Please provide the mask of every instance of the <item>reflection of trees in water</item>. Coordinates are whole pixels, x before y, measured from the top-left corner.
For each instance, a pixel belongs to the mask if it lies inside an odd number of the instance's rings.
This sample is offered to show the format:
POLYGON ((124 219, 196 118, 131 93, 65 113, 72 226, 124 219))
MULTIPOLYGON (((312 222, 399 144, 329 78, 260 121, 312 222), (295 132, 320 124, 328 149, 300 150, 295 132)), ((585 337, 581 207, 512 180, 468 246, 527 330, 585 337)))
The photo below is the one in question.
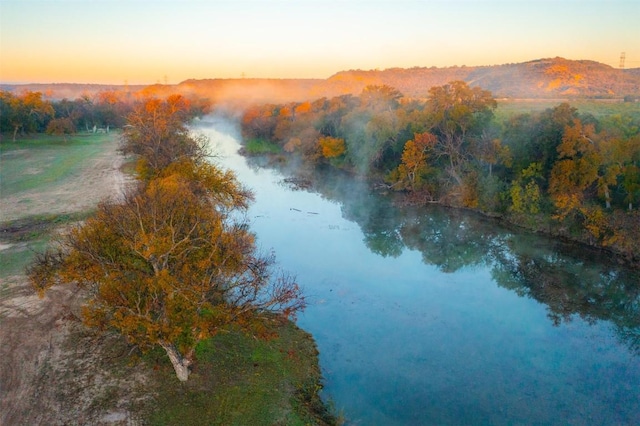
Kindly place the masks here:
POLYGON ((560 254, 551 254, 534 256, 530 253, 514 250, 510 247, 505 247, 496 259, 493 266, 492 275, 498 284, 514 291, 521 296, 529 297, 547 305, 548 315, 555 325, 570 321, 575 314, 591 324, 599 320, 612 322, 618 336, 635 352, 640 354, 640 278, 637 273, 603 263, 593 262, 586 263, 578 259, 560 254))
POLYGON ((465 212, 438 207, 396 207, 390 200, 367 191, 356 191, 343 179, 314 179, 317 188, 325 198, 341 202, 344 218, 355 222, 361 227, 365 242, 371 251, 382 256, 398 257, 405 248, 421 251, 424 263, 436 266, 445 273, 454 272, 464 267, 483 266, 491 267, 492 276, 498 285, 513 291, 520 296, 534 299, 547 305, 549 319, 556 325, 568 322, 576 315, 588 322, 607 321, 612 323, 620 339, 635 352, 640 354, 640 274, 603 261, 601 253, 592 253, 534 235, 511 233, 498 227, 494 221, 465 212))
POLYGON ((460 214, 456 211, 431 208, 428 213, 423 209, 412 208, 410 216, 402 223, 400 232, 403 237, 403 241, 408 248, 420 251, 424 262, 436 266, 444 272, 454 272, 466 266, 477 266, 487 264, 491 259, 487 254, 491 252, 492 248, 497 244, 495 232, 486 229, 487 232, 479 232, 479 228, 487 228, 482 223, 460 214))

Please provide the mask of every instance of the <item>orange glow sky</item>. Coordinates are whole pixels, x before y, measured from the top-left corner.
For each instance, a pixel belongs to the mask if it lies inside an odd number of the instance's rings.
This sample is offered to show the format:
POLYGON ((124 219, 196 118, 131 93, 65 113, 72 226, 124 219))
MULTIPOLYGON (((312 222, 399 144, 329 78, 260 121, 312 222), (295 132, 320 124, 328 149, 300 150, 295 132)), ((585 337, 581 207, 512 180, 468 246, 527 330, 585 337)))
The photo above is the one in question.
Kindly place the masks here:
POLYGON ((174 0, 0 0, 0 83, 40 83, 63 82, 121 84, 177 83, 186 79, 258 77, 285 78, 326 78, 340 70, 422 66, 487 65, 510 63, 557 56, 573 59, 592 59, 618 68, 621 51, 626 53, 626 68, 640 67, 640 0, 515 0, 509 1, 463 0, 446 1, 360 0, 325 1, 305 0, 218 1, 174 0))

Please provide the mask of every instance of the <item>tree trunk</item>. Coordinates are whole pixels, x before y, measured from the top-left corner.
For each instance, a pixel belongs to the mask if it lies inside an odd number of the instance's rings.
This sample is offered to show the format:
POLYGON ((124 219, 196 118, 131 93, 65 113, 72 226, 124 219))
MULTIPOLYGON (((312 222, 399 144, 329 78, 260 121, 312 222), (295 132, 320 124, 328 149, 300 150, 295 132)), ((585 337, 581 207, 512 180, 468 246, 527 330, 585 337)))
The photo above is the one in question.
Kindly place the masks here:
POLYGON ((15 126, 14 129, 12 142, 13 141, 15 144, 16 140, 17 132, 19 128, 19 126, 15 126))
POLYGON ((178 379, 182 382, 187 381, 190 373, 188 368, 192 361, 183 356, 173 344, 163 342, 159 344, 165 349, 165 350, 173 366, 176 373, 178 379))

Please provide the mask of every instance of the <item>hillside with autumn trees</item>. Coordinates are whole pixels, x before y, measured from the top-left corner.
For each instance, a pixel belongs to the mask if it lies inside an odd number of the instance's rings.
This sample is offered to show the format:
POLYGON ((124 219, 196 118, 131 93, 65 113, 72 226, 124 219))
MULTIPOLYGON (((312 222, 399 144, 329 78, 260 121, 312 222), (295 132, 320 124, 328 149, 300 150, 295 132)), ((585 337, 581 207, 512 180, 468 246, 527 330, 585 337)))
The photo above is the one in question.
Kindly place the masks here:
POLYGON ((463 81, 453 81, 443 85, 431 87, 425 101, 406 97, 398 89, 384 85, 368 85, 358 96, 346 95, 307 102, 262 105, 247 109, 242 118, 242 129, 248 155, 268 152, 284 161, 294 159, 306 169, 322 168, 339 170, 370 181, 374 186, 403 195, 403 201, 415 204, 432 203, 474 210, 531 229, 615 252, 628 262, 638 265, 640 249, 640 110, 633 104, 622 113, 600 116, 582 112, 565 102, 541 111, 512 114, 500 121, 495 118, 497 103, 491 91, 469 85, 463 81))
POLYGON ((148 86, 65 84, 45 84, 1 85, 0 89, 16 93, 23 91, 41 92, 48 99, 72 99, 108 91, 122 92, 129 96, 136 95, 164 97, 177 93, 196 99, 205 99, 214 104, 230 104, 239 106, 269 102, 273 103, 310 100, 325 96, 329 97, 347 94, 358 95, 367 85, 386 85, 396 88, 405 96, 415 98, 427 98, 430 87, 443 85, 450 81, 464 81, 471 86, 480 87, 491 91, 496 98, 571 99, 583 98, 616 99, 628 98, 634 100, 640 97, 640 69, 618 69, 591 60, 571 60, 557 57, 500 65, 472 66, 393 68, 382 70, 349 70, 341 71, 325 79, 279 79, 247 78, 225 79, 218 78, 186 80, 177 84, 157 84, 148 86))

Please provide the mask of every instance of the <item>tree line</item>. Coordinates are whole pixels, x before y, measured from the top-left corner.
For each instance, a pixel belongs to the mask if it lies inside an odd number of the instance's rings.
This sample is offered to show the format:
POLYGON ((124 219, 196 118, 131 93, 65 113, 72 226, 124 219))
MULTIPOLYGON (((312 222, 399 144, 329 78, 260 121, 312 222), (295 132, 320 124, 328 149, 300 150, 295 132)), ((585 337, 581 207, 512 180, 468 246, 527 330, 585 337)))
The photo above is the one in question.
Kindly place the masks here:
POLYGON ((520 113, 498 122, 495 117, 497 103, 490 92, 460 81, 430 88, 427 100, 409 99, 390 86, 367 86, 359 96, 349 95, 281 105, 260 105, 247 109, 242 118, 242 131, 248 147, 268 144, 277 146, 282 155, 300 157, 307 166, 340 169, 369 179, 387 190, 401 192, 411 203, 434 203, 476 210, 514 223, 622 253, 633 262, 640 262, 640 216, 637 209, 640 198, 640 117, 618 114, 597 118, 590 114, 583 114, 566 102, 538 113, 520 113))
MULTIPOLYGON (((14 143, 18 135, 24 135, 36 133, 45 133, 59 135, 67 135, 83 132, 107 131, 112 128, 122 128, 127 122, 127 117, 133 112, 134 104, 148 97, 145 92, 137 93, 131 93, 115 91, 102 91, 93 96, 84 95, 76 99, 49 100, 40 92, 27 91, 16 94, 9 91, 0 91, 0 132, 4 134, 10 134, 14 143)), ((189 115, 193 117, 205 113, 208 107, 205 102, 196 102, 192 100, 189 104, 189 115)))
POLYGON ((219 333, 242 331, 262 338, 270 335, 270 323, 293 315, 305 306, 305 299, 293 276, 276 269, 274 254, 261 253, 256 249, 255 238, 242 218, 253 195, 239 183, 234 174, 211 163, 206 138, 192 134, 187 125, 192 111, 190 101, 176 94, 166 99, 146 99, 132 103, 122 134, 122 152, 136 157, 137 183, 120 198, 101 202, 93 216, 60 237, 52 248, 38 255, 27 271, 32 285, 42 294, 55 284, 76 284, 85 289, 88 297, 82 312, 84 324, 101 332, 121 333, 130 344, 144 351, 158 345, 165 350, 180 381, 187 381, 198 343, 219 333))

